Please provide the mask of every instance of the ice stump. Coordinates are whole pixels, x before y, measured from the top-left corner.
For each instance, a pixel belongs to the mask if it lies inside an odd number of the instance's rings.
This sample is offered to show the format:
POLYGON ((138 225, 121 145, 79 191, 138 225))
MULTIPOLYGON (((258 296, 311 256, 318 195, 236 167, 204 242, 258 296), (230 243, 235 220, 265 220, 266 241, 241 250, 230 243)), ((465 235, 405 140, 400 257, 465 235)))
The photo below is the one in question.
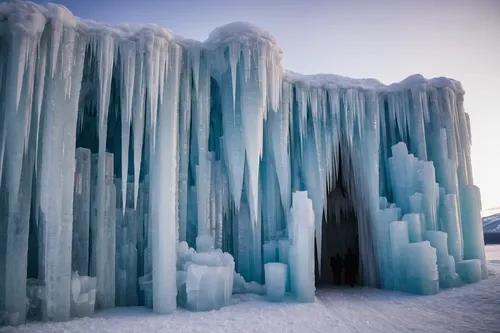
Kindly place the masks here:
POLYGON ((177 275, 178 301, 180 305, 190 310, 197 311, 207 311, 221 308, 228 305, 230 301, 233 289, 234 267, 235 269, 234 261, 231 255, 220 250, 199 253, 188 247, 186 243, 182 242, 178 247, 177 275))
POLYGON ((443 288, 457 287, 461 285, 461 281, 459 276, 455 271, 455 262, 454 257, 448 254, 448 237, 447 233, 439 231, 428 231, 424 233, 424 239, 429 242, 432 247, 436 249, 436 253, 439 277, 440 287, 443 288))
POLYGON ((459 276, 467 283, 473 283, 482 280, 482 262, 478 259, 471 259, 469 260, 464 260, 456 263, 456 270, 459 276))
POLYGON ((287 282, 288 269, 287 265, 281 263, 269 262, 264 265, 265 275, 265 282, 267 298, 271 301, 277 302, 282 301, 285 295, 287 282))
POLYGON ((71 282, 71 317, 89 317, 94 314, 96 299, 96 287, 97 281, 95 277, 84 276, 80 276, 77 272, 73 272, 71 282))
POLYGON ((406 287, 406 291, 417 294, 426 295, 431 295, 439 292, 439 279, 438 272, 436 251, 427 240, 422 242, 407 244, 403 251, 404 260, 406 264, 407 280, 406 287))

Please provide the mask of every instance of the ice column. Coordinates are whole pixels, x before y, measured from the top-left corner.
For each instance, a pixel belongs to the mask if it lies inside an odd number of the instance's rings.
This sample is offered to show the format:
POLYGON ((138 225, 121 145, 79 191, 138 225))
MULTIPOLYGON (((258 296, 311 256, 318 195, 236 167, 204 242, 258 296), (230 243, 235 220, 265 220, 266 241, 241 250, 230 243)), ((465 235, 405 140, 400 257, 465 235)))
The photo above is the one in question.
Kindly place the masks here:
POLYGON ((292 206, 290 216, 293 232, 292 244, 289 250, 289 256, 292 294, 301 302, 314 302, 315 294, 314 241, 314 213, 311 200, 309 199, 306 191, 294 192, 292 196, 292 206))
MULTIPOLYGON (((26 318, 26 298, 28 237, 29 233, 30 218, 32 194, 33 173, 35 162, 35 152, 36 134, 34 130, 29 135, 27 152, 23 156, 21 165, 16 166, 6 163, 8 169, 13 167, 21 169, 18 197, 15 205, 12 210, 6 209, 2 205, 7 203, 5 201, 0 205, 0 209, 6 212, 7 216, 0 215, 0 219, 4 220, 0 224, 5 224, 6 229, 5 254, 5 266, 0 266, 0 269, 5 271, 5 285, 0 284, 0 288, 5 288, 4 291, 5 310, 8 315, 8 320, 7 324, 15 325, 24 323, 26 318)), ((35 119, 31 118, 31 126, 33 126, 35 119)), ((21 104, 24 105, 24 99, 21 99, 21 104)), ((0 188, 0 196, 2 191, 8 192, 0 188)), ((0 231, 4 227, 0 225, 0 231)), ((4 255, 0 252, 0 256, 4 255)))
POLYGON ((481 201, 479 187, 472 185, 467 185, 462 187, 460 191, 461 197, 461 201, 462 227, 464 239, 464 260, 477 259, 481 260, 482 266, 482 272, 483 278, 487 278, 487 268, 486 264, 481 214, 481 201))
POLYGON ((447 244, 448 242, 448 251, 454 258, 456 262, 463 260, 463 249, 462 234, 460 226, 460 219, 457 200, 457 196, 454 194, 449 194, 444 196, 444 200, 442 218, 443 230, 447 233, 448 237, 447 244))
POLYGON ((87 276, 89 265, 89 246, 90 224, 90 194, 91 160, 91 150, 84 148, 76 148, 76 158, 75 181, 74 191, 73 214, 73 233, 72 256, 72 271, 77 271, 80 276, 87 276))
MULTIPOLYGON (((48 60, 50 77, 46 76, 44 100, 51 102, 44 105, 39 142, 42 148, 38 150, 38 197, 39 249, 39 278, 45 285, 42 303, 42 320, 64 321, 70 319, 70 300, 71 256, 73 217, 73 198, 78 101, 82 78, 85 47, 83 39, 78 36, 69 22, 65 21, 71 27, 63 27, 61 22, 54 21, 50 23, 53 30, 49 50, 52 55, 48 60)), ((58 13, 66 18, 67 13, 58 13)))
POLYGON ((114 182, 114 156, 110 153, 105 153, 104 193, 100 196, 97 195, 98 188, 98 164, 99 158, 98 154, 92 154, 91 183, 91 254, 90 275, 97 277, 96 307, 102 309, 115 306, 115 264, 116 242, 116 188, 114 182), (104 200, 103 207, 103 219, 99 220, 98 213, 99 206, 97 202, 101 196, 104 200))
POLYGON ((178 192, 177 163, 179 112, 178 108, 180 63, 181 50, 179 46, 172 44, 169 47, 168 77, 166 86, 160 99, 161 101, 159 107, 155 145, 150 162, 151 191, 150 202, 151 212, 152 260, 153 270, 152 274, 153 282, 153 310, 158 313, 166 314, 174 311, 177 307, 176 298, 177 294, 176 277, 176 245, 177 223, 176 217, 178 192))
POLYGON ((406 283, 406 278, 405 259, 403 255, 403 250, 409 243, 408 226, 406 221, 395 221, 390 224, 390 238, 394 272, 394 289, 402 291, 405 287, 406 283))

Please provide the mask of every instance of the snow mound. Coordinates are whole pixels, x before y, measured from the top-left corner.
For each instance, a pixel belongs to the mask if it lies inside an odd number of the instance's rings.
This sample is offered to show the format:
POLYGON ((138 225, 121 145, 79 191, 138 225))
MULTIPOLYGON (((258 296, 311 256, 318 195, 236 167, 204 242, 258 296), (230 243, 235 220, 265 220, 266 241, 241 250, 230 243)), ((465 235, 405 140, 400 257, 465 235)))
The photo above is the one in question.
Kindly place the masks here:
POLYGON ((278 47, 277 40, 270 33, 253 24, 246 22, 233 22, 217 28, 212 31, 204 43, 208 47, 216 47, 221 44, 240 43, 247 46, 256 45, 257 42, 263 42, 267 43, 271 46, 278 47))

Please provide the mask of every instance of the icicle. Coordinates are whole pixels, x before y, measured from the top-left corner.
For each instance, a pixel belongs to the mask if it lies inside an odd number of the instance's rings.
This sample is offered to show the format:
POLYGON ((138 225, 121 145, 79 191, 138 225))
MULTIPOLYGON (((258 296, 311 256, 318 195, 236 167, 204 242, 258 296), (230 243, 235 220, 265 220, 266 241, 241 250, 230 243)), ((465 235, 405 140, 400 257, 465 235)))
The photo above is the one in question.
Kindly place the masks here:
POLYGON ((192 86, 191 64, 189 55, 185 53, 183 55, 183 65, 181 73, 180 84, 179 121, 179 241, 187 241, 188 215, 188 189, 190 142, 191 109, 192 107, 191 94, 192 86))
MULTIPOLYGON (((222 118, 224 134, 221 138, 223 145, 223 154, 228 170, 228 180, 230 193, 235 205, 236 211, 238 211, 240 206, 243 183, 243 178, 245 158, 245 149, 242 130, 243 125, 242 121, 241 109, 238 104, 235 109, 232 104, 231 93, 230 87, 228 83, 230 79, 227 73, 223 75, 223 80, 220 85, 221 99, 222 118)), ((240 61, 239 67, 243 66, 240 61)))
POLYGON ((132 126, 134 143, 133 141, 134 165, 134 208, 136 208, 139 191, 139 183, 141 167, 143 143, 144 137, 145 109, 145 93, 146 89, 145 80, 145 70, 144 68, 145 58, 144 54, 139 53, 136 61, 135 70, 133 100, 133 109, 132 118, 133 122, 132 126))
POLYGON ((233 107, 233 112, 234 112, 236 105, 236 90, 237 66, 241 51, 240 46, 239 44, 233 43, 229 45, 229 58, 231 74, 232 89, 233 107))
POLYGON ((259 166, 262 149, 264 113, 267 111, 266 100, 267 89, 265 87, 266 82, 265 62, 265 58, 261 51, 257 50, 256 52, 261 52, 256 56, 258 61, 256 67, 251 67, 250 77, 248 81, 242 82, 241 93, 241 99, 247 102, 241 104, 241 109, 244 139, 247 165, 249 176, 249 182, 246 184, 249 191, 248 198, 252 219, 256 222, 258 212, 259 172, 259 166))
MULTIPOLYGON (((129 162, 128 159, 130 136, 130 129, 132 118, 132 107, 134 92, 135 70, 136 65, 135 61, 136 53, 135 43, 122 44, 120 49, 121 61, 121 72, 122 76, 121 83, 121 102, 121 137, 122 141, 121 154, 121 160, 122 198, 122 214, 125 215, 127 192, 128 166, 129 162)), ((134 199, 134 207, 136 207, 136 202, 134 199)))

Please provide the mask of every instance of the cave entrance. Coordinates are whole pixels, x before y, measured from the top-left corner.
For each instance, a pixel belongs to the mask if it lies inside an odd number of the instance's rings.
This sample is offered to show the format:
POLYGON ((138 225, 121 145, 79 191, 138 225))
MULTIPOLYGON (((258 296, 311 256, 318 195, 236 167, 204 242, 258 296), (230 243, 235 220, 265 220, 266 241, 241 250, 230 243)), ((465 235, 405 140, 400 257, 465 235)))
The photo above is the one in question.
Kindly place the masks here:
POLYGON ((353 201, 353 187, 347 184, 353 184, 352 174, 350 165, 345 163, 351 162, 345 155, 341 157, 341 150, 339 147, 338 170, 338 175, 337 180, 331 188, 327 192, 326 206, 323 214, 322 229, 322 240, 321 259, 316 254, 316 287, 337 285, 336 284, 331 263, 332 258, 339 254, 342 259, 343 267, 341 268, 340 285, 344 286, 349 284, 346 278, 346 267, 349 263, 356 268, 356 284, 360 281, 359 266, 359 237, 358 222, 353 201), (349 258, 346 266, 345 259, 350 248, 353 255, 349 258), (321 260, 321 266, 318 265, 318 260, 321 260))

